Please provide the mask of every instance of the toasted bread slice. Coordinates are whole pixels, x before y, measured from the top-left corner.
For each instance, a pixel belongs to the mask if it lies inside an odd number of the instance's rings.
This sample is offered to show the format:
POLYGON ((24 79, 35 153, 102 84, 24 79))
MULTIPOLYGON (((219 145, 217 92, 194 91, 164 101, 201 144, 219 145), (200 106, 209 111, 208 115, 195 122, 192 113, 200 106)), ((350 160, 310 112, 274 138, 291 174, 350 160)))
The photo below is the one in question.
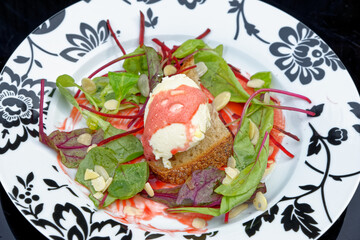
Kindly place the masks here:
POLYGON ((201 170, 211 166, 219 168, 226 165, 228 159, 232 154, 233 138, 230 132, 224 125, 220 119, 217 112, 213 110, 211 105, 209 105, 212 115, 211 127, 206 131, 204 139, 197 145, 184 152, 177 152, 170 160, 172 164, 172 168, 170 169, 165 168, 161 160, 153 161, 148 161, 150 167, 153 173, 162 181, 173 184, 183 184, 191 175, 194 170, 201 170))

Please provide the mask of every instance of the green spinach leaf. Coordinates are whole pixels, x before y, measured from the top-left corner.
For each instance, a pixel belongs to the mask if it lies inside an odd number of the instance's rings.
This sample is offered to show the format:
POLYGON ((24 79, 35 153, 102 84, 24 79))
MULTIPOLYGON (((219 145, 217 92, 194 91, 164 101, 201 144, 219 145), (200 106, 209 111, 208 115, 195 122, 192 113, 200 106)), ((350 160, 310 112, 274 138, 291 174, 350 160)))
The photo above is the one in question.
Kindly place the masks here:
POLYGON ((143 190, 144 186, 148 179, 149 175, 149 168, 147 162, 141 162, 139 163, 131 164, 127 164, 121 165, 116 169, 112 184, 109 185, 108 191, 110 196, 120 199, 127 199, 132 197, 138 193, 143 190))

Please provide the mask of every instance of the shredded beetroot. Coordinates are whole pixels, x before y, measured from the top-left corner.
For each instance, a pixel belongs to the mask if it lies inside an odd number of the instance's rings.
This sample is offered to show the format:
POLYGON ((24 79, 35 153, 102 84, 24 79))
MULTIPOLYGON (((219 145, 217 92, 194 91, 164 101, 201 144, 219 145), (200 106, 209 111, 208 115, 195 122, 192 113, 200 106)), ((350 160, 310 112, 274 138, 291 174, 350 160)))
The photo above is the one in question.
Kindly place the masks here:
POLYGON ((180 69, 177 73, 173 74, 173 75, 182 73, 186 71, 190 70, 197 67, 195 66, 197 65, 193 65, 191 66, 190 66, 181 70, 180 69))
POLYGON ((143 15, 142 11, 140 11, 140 27, 139 42, 140 47, 142 47, 144 44, 144 38, 145 26, 144 13, 143 15))
POLYGON ((277 141, 275 139, 272 135, 270 135, 270 139, 275 145, 276 146, 288 156, 288 157, 293 158, 294 158, 294 155, 288 151, 277 141))
MULTIPOLYGON (((138 114, 139 116, 140 114, 144 115, 145 109, 149 99, 149 97, 148 97, 143 105, 140 110, 138 114)), ((135 123, 136 119, 133 119, 128 125, 127 127, 129 128, 135 123)))
POLYGON ((105 139, 103 140, 99 143, 98 142, 98 146, 101 146, 106 144, 112 141, 120 138, 123 137, 127 136, 127 135, 135 133, 143 129, 145 127, 141 126, 143 127, 140 127, 136 129, 119 134, 113 136, 105 139))
POLYGON ((96 114, 105 117, 115 118, 128 119, 136 119, 143 116, 143 112, 141 115, 140 113, 135 115, 121 115, 113 114, 103 113, 95 110, 85 105, 81 104, 79 104, 80 107, 96 114))
POLYGON ((107 26, 110 32, 116 43, 124 55, 126 55, 126 53, 125 49, 124 49, 119 41, 116 36, 110 24, 109 20, 107 20, 107 26))
POLYGON ((114 64, 119 61, 131 58, 145 55, 144 52, 143 54, 139 54, 128 56, 123 56, 115 59, 109 62, 98 69, 91 74, 90 74, 88 78, 90 79, 98 73, 108 67, 114 64))
POLYGON ((273 128, 290 137, 297 141, 300 141, 300 139, 295 135, 289 132, 288 132, 281 128, 275 125, 274 124, 273 128))
POLYGON ((79 88, 74 96, 75 99, 78 98, 81 92, 81 90, 79 88))
POLYGON ((226 214, 225 212, 225 216, 224 223, 228 223, 229 221, 229 213, 231 212, 227 212, 226 214))
POLYGON ((41 79, 41 83, 40 98, 39 121, 39 138, 41 142, 42 140, 42 136, 44 135, 43 122, 43 110, 44 94, 45 80, 43 79, 41 79))
POLYGON ((208 28, 207 28, 204 33, 203 33, 197 37, 195 38, 197 39, 201 39, 208 35, 209 34, 211 30, 208 28))

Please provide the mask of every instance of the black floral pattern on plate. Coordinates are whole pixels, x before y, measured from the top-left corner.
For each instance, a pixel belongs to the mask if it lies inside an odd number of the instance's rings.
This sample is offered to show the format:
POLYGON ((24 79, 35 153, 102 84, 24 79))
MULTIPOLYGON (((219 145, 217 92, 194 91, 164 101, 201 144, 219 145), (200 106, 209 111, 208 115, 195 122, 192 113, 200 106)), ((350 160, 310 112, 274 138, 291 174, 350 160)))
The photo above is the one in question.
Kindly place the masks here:
MULTIPOLYGON (((351 108, 351 110, 350 110, 355 116, 357 118, 360 120, 360 103, 356 102, 348 102, 348 103, 351 108)), ((360 132, 360 122, 358 123, 353 125, 353 127, 359 134, 360 132)))
MULTIPOLYGON (((32 137, 37 137, 38 135, 39 105, 39 101, 40 101, 38 93, 33 90, 33 86, 40 85, 40 80, 34 80, 29 78, 21 77, 12 71, 9 67, 5 67, 0 78, 0 155, 8 151, 17 149, 21 143, 26 141, 30 135, 32 137)), ((54 91, 54 83, 46 82, 46 96, 51 97, 54 91)), ((49 102, 48 101, 45 105, 44 113, 46 116, 49 102)))
POLYGON ((251 23, 247 21, 245 14, 244 6, 245 4, 245 0, 230 0, 229 3, 231 8, 228 10, 228 14, 236 13, 236 30, 234 38, 234 40, 237 40, 239 36, 240 32, 240 24, 242 19, 242 21, 244 25, 244 27, 246 31, 249 36, 255 36, 256 38, 264 43, 269 44, 269 42, 268 42, 259 36, 259 31, 254 24, 251 24, 251 23))
POLYGON ((196 9, 194 8, 198 5, 196 4, 202 4, 206 2, 206 0, 179 0, 177 1, 181 4, 179 5, 184 5, 189 9, 196 9))
MULTIPOLYGON (((291 230, 297 232, 301 230, 309 239, 313 239, 319 236, 321 231, 317 226, 315 209, 313 209, 311 205, 306 202, 306 197, 315 193, 320 193, 323 209, 329 222, 332 224, 333 220, 328 210, 327 202, 325 196, 325 189, 326 183, 330 178, 335 181, 342 181, 343 178, 351 177, 360 174, 360 171, 345 174, 337 175, 330 173, 331 159, 331 152, 330 145, 337 146, 348 140, 348 130, 337 127, 334 127, 329 130, 327 136, 325 137, 319 134, 315 129, 313 125, 309 123, 310 128, 313 133, 309 143, 307 155, 309 157, 319 154, 321 150, 325 149, 325 169, 323 170, 316 168, 307 160, 303 163, 312 170, 313 170, 314 174, 321 174, 323 179, 317 184, 308 184, 299 186, 302 192, 298 195, 294 196, 284 196, 274 205, 266 211, 255 218, 243 224, 245 227, 245 231, 249 237, 253 236, 261 228, 263 221, 271 223, 275 219, 279 212, 281 212, 281 222, 286 232, 291 230), (279 211, 282 204, 284 210, 279 211)), ((324 104, 321 104, 314 107, 317 109, 317 116, 320 116, 324 108, 324 104)))
POLYGON ((308 84, 313 80, 320 80, 324 79, 325 75, 324 65, 328 66, 334 71, 345 68, 334 52, 330 49, 328 45, 321 40, 315 33, 302 23, 299 22, 295 29, 288 27, 284 27, 279 30, 279 36, 282 42, 275 42, 270 45, 269 49, 272 55, 278 58, 275 62, 275 65, 284 72, 288 79, 292 82, 298 79, 303 85, 308 84))
MULTIPOLYGON (((23 214, 27 215, 29 219, 33 224, 50 232, 51 232, 50 239, 110 239, 109 236, 116 236, 120 239, 132 239, 132 231, 125 225, 114 220, 110 219, 98 222, 93 221, 93 218, 96 211, 87 206, 78 207, 69 202, 62 204, 55 204, 52 215, 52 219, 47 218, 43 218, 42 214, 47 206, 41 200, 41 194, 36 194, 36 190, 39 190, 38 186, 34 186, 33 182, 35 178, 34 172, 30 172, 25 178, 18 176, 16 177, 19 184, 13 187, 12 192, 8 194, 23 214), (66 215, 66 224, 64 221, 66 215)), ((63 185, 51 180, 53 185, 63 185)), ((43 179, 44 183, 48 183, 51 179, 43 179)))
POLYGON ((105 43, 109 36, 109 31, 105 20, 101 20, 98 24, 96 28, 93 27, 86 23, 81 23, 79 27, 81 34, 66 34, 66 38, 68 42, 73 46, 67 48, 60 52, 60 56, 69 61, 73 62, 77 62, 80 58, 84 56, 89 52, 97 47, 101 44, 105 43))

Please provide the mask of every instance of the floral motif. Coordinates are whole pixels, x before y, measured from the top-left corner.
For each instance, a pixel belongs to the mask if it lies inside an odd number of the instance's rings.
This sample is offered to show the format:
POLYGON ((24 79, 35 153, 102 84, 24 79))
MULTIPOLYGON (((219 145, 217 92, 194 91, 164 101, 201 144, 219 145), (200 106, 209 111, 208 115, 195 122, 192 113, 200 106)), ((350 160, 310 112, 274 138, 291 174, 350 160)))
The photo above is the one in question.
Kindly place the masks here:
MULTIPOLYGON (((325 169, 321 170, 313 166, 309 161, 305 161, 305 165, 318 174, 322 174, 322 178, 319 184, 310 184, 299 186, 302 192, 298 195, 292 196, 283 196, 278 203, 277 203, 268 210, 251 220, 243 224, 245 227, 245 231, 250 238, 259 231, 263 221, 271 223, 279 212, 279 205, 287 204, 281 212, 281 222, 283 225, 285 231, 291 230, 297 232, 300 230, 310 239, 318 237, 320 234, 320 230, 317 225, 318 223, 314 217, 314 210, 311 205, 306 202, 306 197, 317 192, 321 194, 321 199, 323 208, 330 223, 332 223, 332 219, 329 212, 325 196, 325 189, 326 181, 330 178, 335 181, 342 181, 343 178, 351 177, 360 174, 360 171, 347 174, 335 175, 330 173, 331 155, 329 144, 335 145, 339 145, 348 139, 347 134, 347 130, 335 127, 330 129, 326 137, 320 135, 315 129, 312 124, 308 123, 313 133, 312 137, 310 139, 307 156, 309 157, 318 154, 323 149, 325 149, 326 157, 326 162, 325 169)), ((319 116, 321 115, 323 108, 323 104, 316 106, 319 116)))
POLYGON ((279 69, 284 71, 289 80, 293 82, 298 78, 302 84, 309 84, 313 79, 317 80, 321 80, 325 77, 325 72, 321 65, 325 64, 335 71, 339 68, 346 69, 334 52, 311 30, 302 23, 298 23, 295 29, 288 27, 280 28, 279 35, 282 42, 276 42, 271 44, 269 49, 272 54, 278 58, 275 62, 275 64, 279 69))
MULTIPOLYGON (((14 150, 19 146, 21 142, 25 142, 28 138, 29 135, 33 137, 38 136, 38 126, 37 126, 39 115, 39 96, 34 92, 32 87, 40 83, 40 81, 27 78, 22 81, 20 76, 12 71, 9 67, 5 67, 2 75, 0 79, 0 155, 10 149, 14 150), (9 129, 11 129, 12 134, 10 134, 9 129), (29 88, 25 87, 29 84, 29 88)), ((54 83, 47 83, 46 85, 53 88, 54 83)))
POLYGON ((187 0, 179 0, 177 1, 181 4, 179 5, 184 5, 189 9, 194 9, 198 3, 201 4, 202 4, 207 0, 189 0, 191 1, 187 0))
POLYGON ((249 23, 246 18, 244 8, 245 0, 242 0, 240 3, 239 0, 230 0, 229 3, 231 8, 228 10, 228 14, 235 13, 236 13, 236 30, 234 38, 236 41, 240 33, 240 31, 241 15, 243 21, 244 27, 246 31, 249 36, 255 36, 256 38, 264 43, 269 44, 269 42, 268 42, 259 36, 259 31, 254 24, 249 23))
POLYGON ((103 20, 98 23, 97 29, 95 29, 89 25, 85 23, 80 23, 80 29, 81 35, 73 34, 66 34, 66 38, 68 42, 73 46, 68 48, 67 48, 60 53, 60 57, 61 56, 67 60, 73 62, 77 62, 78 60, 89 52, 105 42, 109 35, 109 31, 105 20, 103 20))
MULTIPOLYGON (((96 211, 91 209, 87 206, 83 206, 79 208, 70 203, 60 204, 55 204, 52 216, 53 219, 47 219, 41 218, 45 204, 41 202, 40 196, 33 192, 39 187, 34 185, 35 174, 31 172, 24 178, 17 176, 17 178, 19 185, 13 187, 12 191, 9 195, 15 203, 25 215, 29 216, 31 222, 35 225, 39 227, 45 228, 49 231, 53 232, 52 239, 109 239, 109 236, 122 236, 118 239, 131 239, 132 235, 132 231, 125 225, 116 221, 111 219, 99 222, 94 222, 93 218, 96 211), (66 224, 64 221, 66 215, 66 224)), ((44 182, 49 181, 51 179, 44 179, 44 182)), ((56 182, 55 185, 59 185, 56 182)))

